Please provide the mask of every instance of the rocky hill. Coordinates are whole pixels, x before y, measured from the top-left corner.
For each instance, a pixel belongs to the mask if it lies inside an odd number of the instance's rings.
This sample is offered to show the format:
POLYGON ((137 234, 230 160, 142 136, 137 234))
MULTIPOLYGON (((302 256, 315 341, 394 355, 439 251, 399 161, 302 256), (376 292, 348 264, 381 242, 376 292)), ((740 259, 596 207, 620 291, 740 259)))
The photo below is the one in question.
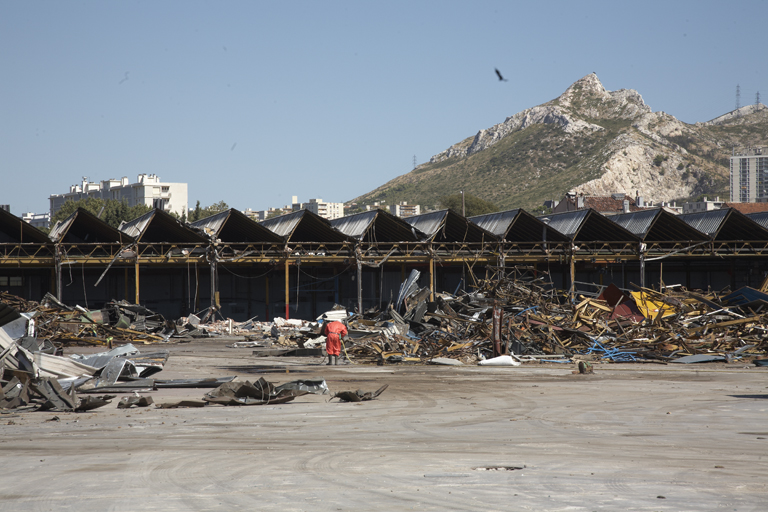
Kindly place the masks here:
POLYGON ((527 109, 452 146, 411 171, 356 199, 360 203, 407 201, 432 207, 439 202, 439 198, 462 190, 496 204, 502 209, 521 207, 531 209, 539 207, 546 199, 558 199, 568 190, 593 195, 606 195, 617 192, 642 195, 646 200, 659 201, 681 200, 704 194, 727 196, 729 175, 729 157, 734 146, 768 145, 768 109, 763 104, 746 106, 705 123, 687 124, 664 112, 653 112, 637 91, 629 90, 607 91, 594 73, 574 83, 559 97, 547 103, 527 109))

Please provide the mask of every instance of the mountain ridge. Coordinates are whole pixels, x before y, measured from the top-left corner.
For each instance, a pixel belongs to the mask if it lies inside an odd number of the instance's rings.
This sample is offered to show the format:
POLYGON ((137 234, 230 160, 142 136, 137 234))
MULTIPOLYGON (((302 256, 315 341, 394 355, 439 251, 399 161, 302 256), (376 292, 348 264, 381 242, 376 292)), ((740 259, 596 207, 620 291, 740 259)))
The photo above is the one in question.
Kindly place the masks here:
POLYGON ((768 109, 763 105, 751 105, 723 115, 705 123, 687 124, 664 112, 653 112, 637 91, 630 89, 607 91, 596 74, 592 73, 576 81, 555 99, 507 117, 503 122, 477 132, 434 156, 426 163, 353 200, 364 205, 377 201, 387 204, 406 201, 431 207, 438 205, 440 197, 462 191, 495 203, 501 209, 521 207, 535 210, 545 199, 558 199, 566 192, 606 195, 616 192, 636 193, 652 201, 670 201, 707 193, 726 195, 728 179, 728 157, 734 145, 768 145, 768 109))

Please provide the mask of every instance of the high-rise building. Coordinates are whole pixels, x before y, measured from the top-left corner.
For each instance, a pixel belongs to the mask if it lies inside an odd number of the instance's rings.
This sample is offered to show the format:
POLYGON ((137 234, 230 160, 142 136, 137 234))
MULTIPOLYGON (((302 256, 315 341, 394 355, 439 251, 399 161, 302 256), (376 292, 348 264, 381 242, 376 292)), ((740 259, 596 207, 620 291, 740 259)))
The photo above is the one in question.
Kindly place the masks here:
POLYGON ((421 214, 421 210, 420 205, 410 205, 404 201, 397 204, 389 206, 389 212, 398 217, 407 217, 419 215, 421 214))
POLYGON ((139 174, 136 183, 130 183, 128 178, 124 177, 119 180, 113 179, 106 180, 99 183, 91 182, 85 176, 79 185, 72 185, 69 192, 64 194, 54 194, 49 197, 51 218, 67 200, 75 201, 92 197, 102 199, 113 199, 127 202, 127 206, 135 206, 141 204, 154 208, 161 209, 169 213, 174 212, 180 215, 188 211, 188 183, 161 183, 159 177, 153 174, 139 174))
POLYGON ((768 148, 755 147, 753 148, 734 148, 732 157, 730 159, 730 202, 768 202, 768 148))
POLYGON ((292 210, 296 211, 304 209, 308 210, 322 217, 330 220, 343 217, 344 215, 344 203, 338 203, 324 202, 321 198, 309 199, 309 203, 298 203, 298 196, 292 196, 292 210))

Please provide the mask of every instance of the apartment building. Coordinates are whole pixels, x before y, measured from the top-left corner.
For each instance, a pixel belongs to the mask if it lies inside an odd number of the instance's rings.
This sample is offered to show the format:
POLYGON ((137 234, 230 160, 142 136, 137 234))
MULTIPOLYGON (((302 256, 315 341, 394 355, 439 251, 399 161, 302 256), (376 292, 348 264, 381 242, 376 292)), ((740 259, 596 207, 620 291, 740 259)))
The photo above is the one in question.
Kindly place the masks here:
POLYGON ((156 174, 139 174, 136 183, 129 183, 128 177, 123 177, 119 180, 113 179, 105 180, 98 183, 88 181, 87 177, 83 178, 80 184, 70 186, 69 192, 62 194, 54 194, 49 196, 50 208, 50 216, 54 215, 67 200, 75 201, 92 197, 102 199, 111 199, 124 201, 130 206, 141 204, 163 210, 169 213, 173 212, 181 215, 188 211, 188 183, 163 183, 156 174))
POLYGON ((734 148, 730 161, 730 202, 768 202, 768 148, 762 147, 752 148, 734 148))

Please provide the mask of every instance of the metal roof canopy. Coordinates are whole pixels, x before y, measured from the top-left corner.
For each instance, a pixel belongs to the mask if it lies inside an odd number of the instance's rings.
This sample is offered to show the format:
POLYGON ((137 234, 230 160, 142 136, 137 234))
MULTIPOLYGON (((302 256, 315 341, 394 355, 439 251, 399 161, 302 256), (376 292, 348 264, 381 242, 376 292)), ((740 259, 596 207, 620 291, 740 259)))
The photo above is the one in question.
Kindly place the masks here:
POLYGON ((53 242, 74 244, 87 243, 116 243, 123 244, 134 241, 131 236, 109 225, 92 213, 82 208, 78 208, 66 219, 57 223, 50 232, 50 237, 53 242))
POLYGON ((708 235, 715 241, 742 241, 746 240, 757 241, 768 241, 768 230, 756 221, 732 208, 685 214, 678 217, 691 226, 708 235))
POLYGON ((499 239, 496 235, 484 229, 452 210, 446 209, 415 216, 407 217, 403 219, 409 224, 426 235, 425 241, 441 243, 480 243, 499 239))
POLYGON ((0 209, 0 243, 41 243, 43 244, 50 243, 50 239, 46 235, 46 234, 20 218, 3 209, 0 209))
POLYGON ((359 241, 367 243, 387 243, 410 242, 422 240, 426 235, 418 231, 403 219, 380 209, 376 209, 331 220, 332 227, 345 234, 359 241))
POLYGON ((639 242, 639 237, 592 209, 586 209, 567 212, 540 216, 539 219, 549 218, 548 225, 575 242, 595 242, 599 241, 612 242, 639 242))
POLYGON ((756 213, 746 214, 746 216, 764 228, 768 229, 768 212, 758 212, 756 213))
POLYGON ((223 242, 232 243, 282 243, 284 239, 265 227, 249 218, 241 212, 235 209, 229 209, 189 224, 190 226, 207 234, 212 234, 223 242))
POLYGON ((348 236, 333 228, 331 222, 305 209, 265 220, 260 224, 279 236, 286 242, 316 242, 320 243, 335 242, 345 242, 349 240, 348 236))
POLYGON ((470 217, 469 220, 503 240, 513 242, 537 242, 544 241, 546 233, 546 240, 564 242, 569 240, 568 238, 528 212, 522 209, 515 209, 470 217))
POLYGON ((607 216, 607 218, 641 238, 643 241, 658 242, 707 241, 711 239, 708 235, 699 231, 675 215, 661 208, 607 216))
POLYGON ((207 238, 201 235, 171 215, 159 209, 154 209, 149 212, 131 221, 125 223, 119 227, 121 231, 136 239, 139 243, 204 243, 209 242, 207 238))

